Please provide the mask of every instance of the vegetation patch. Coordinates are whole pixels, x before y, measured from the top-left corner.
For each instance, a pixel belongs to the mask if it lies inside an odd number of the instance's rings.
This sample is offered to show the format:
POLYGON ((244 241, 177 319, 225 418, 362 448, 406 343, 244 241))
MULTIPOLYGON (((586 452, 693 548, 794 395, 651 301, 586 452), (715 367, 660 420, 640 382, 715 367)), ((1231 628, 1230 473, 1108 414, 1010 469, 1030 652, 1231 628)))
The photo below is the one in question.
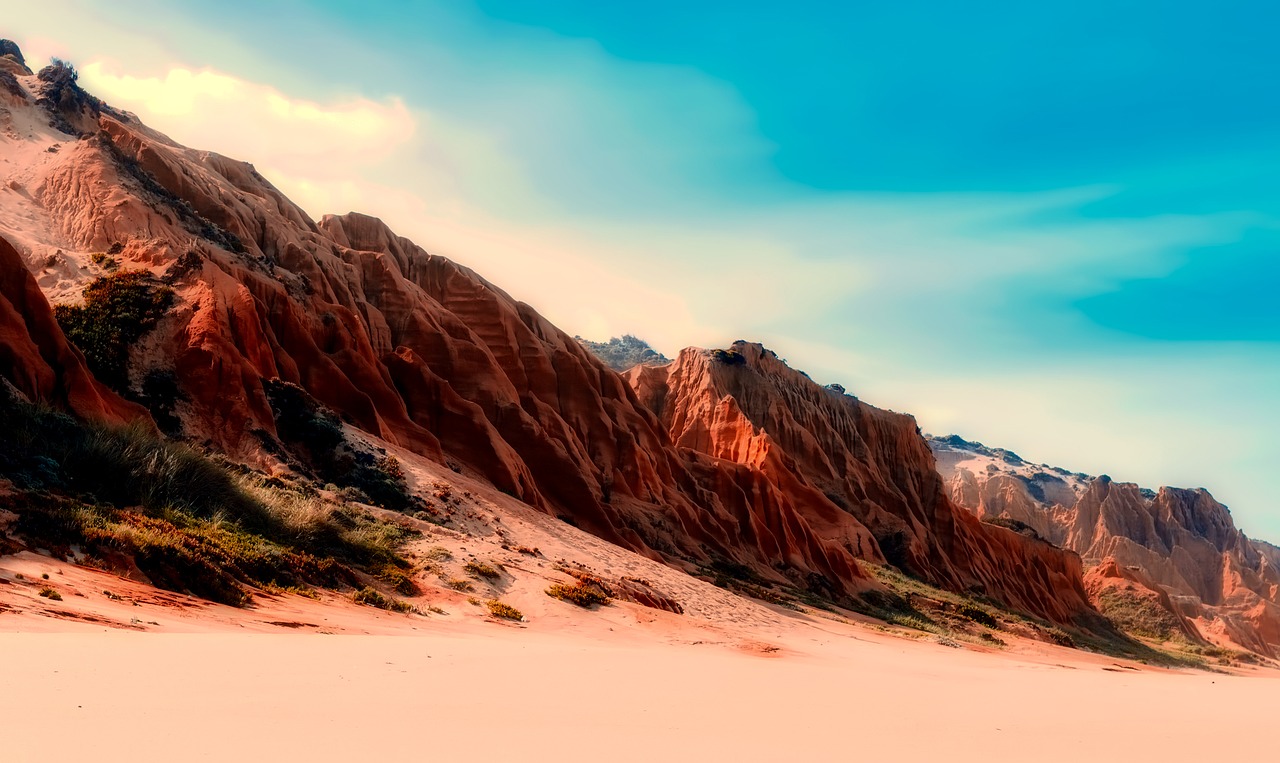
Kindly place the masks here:
POLYGON ((377 578, 391 585, 397 593, 406 596, 415 596, 420 592, 410 573, 393 564, 386 564, 377 569, 375 573, 377 578))
POLYGON ((453 559, 453 554, 447 548, 440 546, 434 546, 427 550, 426 555, 427 559, 437 562, 445 562, 453 559))
POLYGON ((1099 594, 1095 603, 1100 612, 1127 633, 1164 642, 1187 642, 1186 637, 1176 616, 1163 607, 1155 597, 1118 587, 1107 587, 1099 594))
POLYGON ((607 342, 594 342, 575 335, 575 340, 615 371, 622 372, 638 365, 664 365, 672 361, 656 351, 646 342, 632 335, 625 335, 621 337, 613 337, 607 342))
POLYGON ((57 590, 48 586, 43 586, 38 592, 39 596, 55 601, 61 601, 63 598, 57 590))
POLYGON ((65 335, 84 355, 89 368, 98 379, 116 391, 125 392, 128 386, 128 353, 130 348, 159 322, 173 301, 173 292, 145 271, 125 271, 109 274, 94 280, 83 291, 83 305, 57 305, 54 314, 65 335))
POLYGON ((353 593, 353 600, 357 603, 389 611, 404 613, 416 613, 416 608, 406 602, 382 594, 372 587, 367 586, 353 593))
POLYGON ((476 578, 482 578, 492 580, 500 578, 501 574, 500 570, 495 567, 483 562, 475 561, 469 561, 463 567, 464 571, 468 574, 476 578))
POLYGON ((727 350, 719 349, 711 350, 711 357, 713 361, 730 366, 741 366, 746 365, 747 360, 745 356, 733 349, 727 350))
POLYGON ((999 629, 999 623, 995 616, 986 610, 973 604, 966 603, 959 605, 956 611, 960 616, 984 626, 993 629, 999 629))
POLYGON ((348 441, 338 416, 297 385, 277 379, 263 380, 263 386, 273 411, 280 440, 322 480, 342 487, 360 491, 350 498, 401 512, 422 508, 421 500, 409 492, 402 467, 394 456, 388 455, 380 457, 356 448, 348 441))
POLYGON ((189 592, 222 603, 241 605, 248 600, 247 586, 305 587, 309 584, 333 587, 352 582, 351 568, 408 567, 397 551, 410 532, 361 512, 322 499, 313 491, 283 487, 211 458, 187 446, 163 440, 144 427, 112 427, 82 423, 70 417, 0 396, 0 475, 12 481, 15 491, 1 500, 2 507, 17 513, 16 533, 30 545, 45 547, 64 557, 77 545, 96 567, 127 569, 133 564, 161 588, 189 592))
POLYGON ((496 599, 491 599, 485 603, 491 615, 500 619, 504 619, 516 621, 522 621, 524 618, 523 614, 517 609, 496 599))
POLYGON ((1005 517, 991 517, 981 519, 984 523, 1010 530, 1026 537, 1039 541, 1049 542, 1038 533, 1033 527, 1026 523, 1021 521, 1005 517))
POLYGON ((556 583, 546 589, 545 593, 554 598, 571 603, 583 608, 608 605, 611 601, 611 592, 607 586, 597 579, 579 579, 573 584, 556 583))

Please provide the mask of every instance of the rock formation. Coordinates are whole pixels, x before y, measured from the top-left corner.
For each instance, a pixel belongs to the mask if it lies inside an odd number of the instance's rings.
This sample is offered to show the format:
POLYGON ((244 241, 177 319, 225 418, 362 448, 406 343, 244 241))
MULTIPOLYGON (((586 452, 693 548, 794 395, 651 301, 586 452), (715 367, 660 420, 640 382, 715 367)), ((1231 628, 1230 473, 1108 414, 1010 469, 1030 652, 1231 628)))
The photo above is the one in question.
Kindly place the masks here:
POLYGON ((279 469, 282 449, 265 383, 275 379, 297 385, 353 427, 488 481, 513 496, 617 544, 692 571, 709 568, 744 570, 759 578, 845 599, 873 585, 857 560, 886 561, 954 590, 973 590, 1062 624, 1090 616, 1078 557, 1042 542, 984 524, 949 503, 925 442, 910 417, 884 412, 814 384, 758 345, 736 345, 732 351, 687 350, 670 366, 636 368, 624 379, 543 317, 470 270, 398 236, 376 218, 353 213, 314 221, 247 164, 180 145, 85 94, 67 71, 13 75, 21 91, 0 103, 0 149, 15 168, 0 195, 0 236, 9 242, 3 250, 5 377, 27 395, 93 418, 145 417, 145 381, 159 374, 177 387, 165 403, 186 438, 239 459, 279 469), (128 270, 146 270, 173 290, 173 306, 156 327, 128 351, 128 383, 112 393, 93 380, 50 316, 47 302, 76 303, 88 282, 128 270))
POLYGON ((1090 592, 1095 602, 1104 586, 1120 583, 1144 592, 1173 614, 1190 622, 1194 638, 1237 645, 1272 657, 1280 650, 1280 575, 1275 546, 1250 539, 1236 527, 1229 511, 1205 490, 1163 487, 1154 492, 1104 476, 1093 477, 1043 465, 1029 464, 1008 451, 994 450, 953 436, 929 440, 952 499, 984 520, 1021 522, 1049 541, 1080 554, 1089 570, 1090 592))
POLYGON ((670 366, 635 368, 626 374, 641 401, 658 415, 675 445, 686 452, 748 468, 778 490, 778 500, 789 502, 818 534, 853 558, 888 562, 937 585, 954 590, 984 593, 1059 621, 1068 621, 1086 610, 1078 557, 1004 529, 983 525, 946 499, 930 452, 912 417, 875 408, 835 389, 821 387, 758 344, 739 342, 728 350, 685 349, 670 366))

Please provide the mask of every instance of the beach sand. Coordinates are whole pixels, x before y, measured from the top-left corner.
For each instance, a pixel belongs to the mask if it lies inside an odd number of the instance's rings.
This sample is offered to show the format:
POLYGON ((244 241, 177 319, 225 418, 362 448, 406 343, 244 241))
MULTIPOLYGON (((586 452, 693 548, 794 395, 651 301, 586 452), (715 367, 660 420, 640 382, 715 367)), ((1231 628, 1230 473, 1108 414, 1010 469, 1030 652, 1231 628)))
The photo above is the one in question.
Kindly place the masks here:
POLYGON ((394 614, 353 603, 349 595, 320 591, 317 598, 255 591, 251 608, 222 606, 35 552, 0 557, 0 762, 61 761, 713 761, 1147 761, 1280 759, 1274 734, 1280 670, 1234 667, 1235 674, 1155 668, 1001 633, 1005 647, 888 630, 852 613, 796 612, 731 594, 704 581, 608 544, 455 475, 465 533, 418 522, 422 536, 407 549, 419 566, 420 595, 410 600, 428 615, 394 614), (548 582, 568 580, 563 565, 583 564, 606 578, 639 577, 683 605, 682 615, 618 601, 594 611, 545 596, 548 582), (471 559, 503 566, 499 581, 473 580, 475 592, 456 592, 445 584, 471 559), (496 597, 521 609, 526 622, 495 621, 479 603, 496 597), (44 586, 58 591, 61 601, 38 595, 44 586), (535 556, 515 549, 538 546, 535 556))

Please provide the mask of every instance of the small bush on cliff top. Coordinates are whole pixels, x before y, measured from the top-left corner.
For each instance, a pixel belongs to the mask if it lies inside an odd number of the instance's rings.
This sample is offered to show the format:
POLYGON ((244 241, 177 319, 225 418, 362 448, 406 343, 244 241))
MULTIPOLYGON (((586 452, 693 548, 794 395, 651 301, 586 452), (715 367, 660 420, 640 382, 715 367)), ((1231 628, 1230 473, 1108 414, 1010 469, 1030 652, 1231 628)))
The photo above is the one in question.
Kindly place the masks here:
POLYGON ((989 517, 981 519, 984 523, 1013 531, 1032 539, 1042 541, 1046 540, 1033 527, 1022 521, 1005 517, 989 517))
POLYGON ((711 350, 711 356, 714 361, 731 366, 745 365, 747 361, 746 357, 741 354, 737 351, 732 349, 728 350, 719 349, 711 350))
POLYGON ((99 380, 118 391, 125 391, 128 384, 127 366, 129 349, 157 324, 173 301, 172 290, 160 284, 146 271, 124 271, 100 277, 88 285, 83 291, 84 301, 80 306, 60 305, 54 309, 55 317, 69 340, 84 354, 90 369, 99 380))

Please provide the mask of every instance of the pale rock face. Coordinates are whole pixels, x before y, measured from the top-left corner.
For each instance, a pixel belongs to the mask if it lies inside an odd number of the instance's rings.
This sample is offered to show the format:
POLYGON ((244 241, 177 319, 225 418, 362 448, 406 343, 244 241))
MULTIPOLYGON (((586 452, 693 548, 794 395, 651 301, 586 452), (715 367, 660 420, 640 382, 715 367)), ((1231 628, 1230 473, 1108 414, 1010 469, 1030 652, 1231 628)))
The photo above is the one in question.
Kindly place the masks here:
POLYGON ((126 115, 72 93, 47 109, 34 103, 38 77, 17 78, 24 93, 0 107, 10 129, 0 136, 0 154, 12 168, 10 185, 0 189, 0 230, 5 302, 0 303, 0 347, 8 348, 0 373, 32 399, 50 402, 95 419, 146 418, 146 412, 95 382, 49 315, 49 303, 75 302, 86 284, 114 268, 148 270, 172 286, 176 302, 161 324, 130 351, 131 395, 149 371, 172 373, 184 398, 177 410, 185 436, 247 461, 267 464, 275 425, 262 382, 277 378, 299 385, 353 426, 474 475, 542 510, 569 519, 605 540, 691 570, 718 562, 744 566, 762 578, 847 597, 872 586, 857 560, 891 561, 948 588, 978 590, 1029 612, 1063 623, 1091 617, 1077 555, 981 522, 952 506, 913 418, 880 410, 816 385, 758 345, 739 345, 743 364, 729 368, 703 350, 686 350, 669 366, 637 368, 624 377, 609 369, 570 336, 472 271, 398 236, 375 218, 355 213, 313 221, 247 164, 180 146, 126 115))
POLYGON ((1228 510, 1205 491, 1163 487, 1153 493, 1134 485, 1005 458, 999 451, 954 437, 929 439, 952 500, 981 518, 1022 521, 1051 542, 1080 554, 1089 570, 1086 580, 1095 601, 1106 577, 1121 580, 1153 593, 1165 608, 1191 620, 1197 637, 1241 646, 1274 657, 1280 650, 1280 577, 1275 546, 1250 539, 1236 528, 1228 510))

